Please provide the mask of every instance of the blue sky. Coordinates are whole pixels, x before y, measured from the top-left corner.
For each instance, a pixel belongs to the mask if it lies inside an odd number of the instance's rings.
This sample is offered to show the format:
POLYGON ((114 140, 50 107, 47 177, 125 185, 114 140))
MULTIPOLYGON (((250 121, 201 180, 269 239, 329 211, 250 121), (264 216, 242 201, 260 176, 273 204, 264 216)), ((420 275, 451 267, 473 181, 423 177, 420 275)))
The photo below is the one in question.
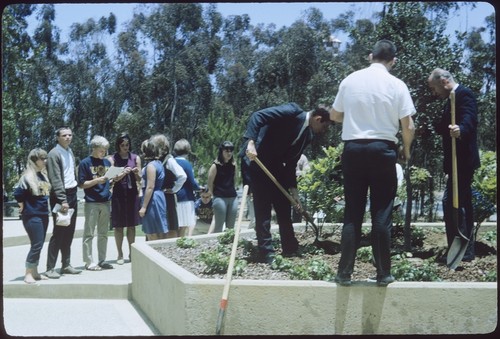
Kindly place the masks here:
MULTIPOLYGON (((218 3, 217 7, 224 17, 237 14, 249 14, 252 24, 262 23, 266 24, 273 23, 279 28, 283 26, 289 26, 300 17, 307 8, 314 7, 320 9, 326 19, 334 19, 340 14, 350 9, 355 9, 356 19, 371 18, 374 12, 380 9, 382 2, 296 2, 264 3, 218 3)), ((118 30, 122 30, 122 25, 132 17, 134 8, 142 5, 138 3, 111 3, 93 4, 85 3, 73 4, 56 4, 56 25, 62 29, 62 39, 66 40, 70 25, 76 22, 82 23, 90 18, 97 19, 112 12, 117 16, 118 30)), ((494 7, 486 2, 477 2, 478 8, 473 10, 463 11, 450 20, 450 30, 469 30, 473 27, 479 27, 484 25, 484 18, 494 12, 494 7)))

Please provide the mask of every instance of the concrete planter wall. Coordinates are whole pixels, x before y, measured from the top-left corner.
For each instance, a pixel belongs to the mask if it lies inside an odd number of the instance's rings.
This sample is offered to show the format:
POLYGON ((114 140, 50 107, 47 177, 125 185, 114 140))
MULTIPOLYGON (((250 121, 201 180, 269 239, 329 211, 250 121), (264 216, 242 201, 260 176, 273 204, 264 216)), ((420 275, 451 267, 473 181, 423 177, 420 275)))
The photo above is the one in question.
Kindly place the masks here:
MULTIPOLYGON (((228 335, 320 335, 343 334, 483 334, 495 331, 497 324, 497 283, 396 282, 385 288, 366 282, 355 282, 352 287, 340 287, 333 283, 318 281, 277 281, 232 279, 223 334, 228 335)), ((163 335, 214 335, 224 283, 223 279, 201 279, 177 265, 150 246, 175 246, 175 239, 133 244, 132 287, 132 299, 163 335)), ((213 237, 213 234, 196 238, 213 237)))

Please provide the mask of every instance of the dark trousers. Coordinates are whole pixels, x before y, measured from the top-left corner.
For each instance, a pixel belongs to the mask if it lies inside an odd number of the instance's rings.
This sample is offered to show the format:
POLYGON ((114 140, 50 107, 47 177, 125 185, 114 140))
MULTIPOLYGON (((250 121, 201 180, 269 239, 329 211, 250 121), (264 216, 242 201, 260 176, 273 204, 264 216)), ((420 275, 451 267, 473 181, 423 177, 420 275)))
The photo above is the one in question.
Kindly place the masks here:
POLYGON ((473 210, 471 185, 473 177, 473 171, 459 171, 458 178, 459 218, 458 216, 459 225, 454 225, 453 220, 453 202, 452 177, 450 174, 448 177, 446 186, 442 201, 443 205, 443 210, 448 246, 449 247, 456 236, 458 236, 457 226, 460 227, 460 231, 471 240, 469 243, 466 251, 464 257, 474 257, 475 253, 474 248, 474 243, 473 234, 474 225, 473 210))
POLYGON ((23 225, 27 233, 30 240, 31 246, 27 256, 26 263, 26 268, 34 268, 38 266, 40 255, 43 245, 45 241, 46 233, 48 228, 49 216, 45 215, 26 216, 22 216, 23 225))
POLYGON ((252 163, 250 168, 256 227, 255 228, 258 242, 259 251, 261 255, 266 255, 267 253, 274 252, 274 248, 272 244, 272 236, 270 230, 271 225, 272 207, 275 210, 278 224, 281 241, 282 251, 290 253, 296 251, 298 247, 298 242, 295 236, 291 216, 291 204, 287 198, 255 163, 252 163))
POLYGON ((356 141, 346 141, 342 157, 342 164, 344 179, 344 189, 345 201, 344 222, 341 240, 341 257, 338 269, 338 275, 342 277, 350 277, 353 272, 356 254, 361 238, 361 229, 366 207, 368 189, 370 196, 370 210, 372 222, 371 241, 374 259, 378 276, 382 277, 390 274, 391 266, 390 254, 392 219, 392 210, 397 187, 396 166, 396 146, 392 142, 380 140, 360 140, 356 141))
MULTIPOLYGON (((71 218, 70 226, 56 226, 56 214, 53 213, 53 218, 54 226, 52 235, 49 242, 47 262, 47 271, 55 268, 59 250, 61 253, 62 268, 70 266, 71 246, 75 231, 78 205, 77 194, 77 187, 67 190, 66 190, 66 196, 69 207, 74 209, 74 212, 71 218)), ((57 202, 54 198, 51 198, 51 210, 57 202)))

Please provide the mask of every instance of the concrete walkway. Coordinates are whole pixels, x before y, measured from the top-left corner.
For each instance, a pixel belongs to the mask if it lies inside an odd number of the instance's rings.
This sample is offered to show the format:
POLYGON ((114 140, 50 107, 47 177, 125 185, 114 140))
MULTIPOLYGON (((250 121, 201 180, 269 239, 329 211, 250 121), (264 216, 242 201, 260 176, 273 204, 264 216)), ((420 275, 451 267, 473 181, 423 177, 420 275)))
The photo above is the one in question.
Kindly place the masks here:
MULTIPOLYGON (((3 327, 6 335, 15 336, 152 336, 159 334, 138 308, 129 300, 131 280, 131 264, 127 259, 123 265, 116 265, 117 253, 114 237, 108 237, 107 260, 115 269, 98 271, 84 271, 77 275, 64 275, 59 279, 44 280, 32 285, 24 283, 25 260, 30 247, 28 238, 21 221, 17 218, 5 218, 2 223, 3 243, 2 264, 3 282, 3 327)), ((71 260, 72 266, 83 270, 82 249, 82 236, 84 217, 77 217, 77 229, 72 246, 71 260)), ((51 221, 40 259, 39 272, 46 270, 47 248, 53 226, 51 221)), ((124 240, 124 255, 128 257, 128 244, 124 240)), ((93 253, 97 257, 97 244, 94 238, 93 253)), ((145 242, 144 236, 138 236, 135 242, 145 242)), ((60 266, 55 270, 59 271, 60 266)), ((60 255, 58 259, 60 265, 60 255)))

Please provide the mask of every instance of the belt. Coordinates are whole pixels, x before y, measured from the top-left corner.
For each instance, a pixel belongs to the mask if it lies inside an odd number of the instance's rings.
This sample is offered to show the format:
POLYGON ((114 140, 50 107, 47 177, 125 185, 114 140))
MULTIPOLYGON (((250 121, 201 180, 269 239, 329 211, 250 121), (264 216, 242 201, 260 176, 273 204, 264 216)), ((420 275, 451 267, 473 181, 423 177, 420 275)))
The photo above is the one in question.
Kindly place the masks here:
POLYGON ((66 193, 75 193, 77 190, 77 186, 74 186, 76 187, 66 189, 66 193))
POLYGON ((397 146, 395 142, 389 140, 383 139, 350 139, 352 140, 347 140, 343 142, 346 143, 352 143, 363 144, 367 144, 375 142, 381 142, 385 143, 392 148, 398 149, 397 148, 397 146))

